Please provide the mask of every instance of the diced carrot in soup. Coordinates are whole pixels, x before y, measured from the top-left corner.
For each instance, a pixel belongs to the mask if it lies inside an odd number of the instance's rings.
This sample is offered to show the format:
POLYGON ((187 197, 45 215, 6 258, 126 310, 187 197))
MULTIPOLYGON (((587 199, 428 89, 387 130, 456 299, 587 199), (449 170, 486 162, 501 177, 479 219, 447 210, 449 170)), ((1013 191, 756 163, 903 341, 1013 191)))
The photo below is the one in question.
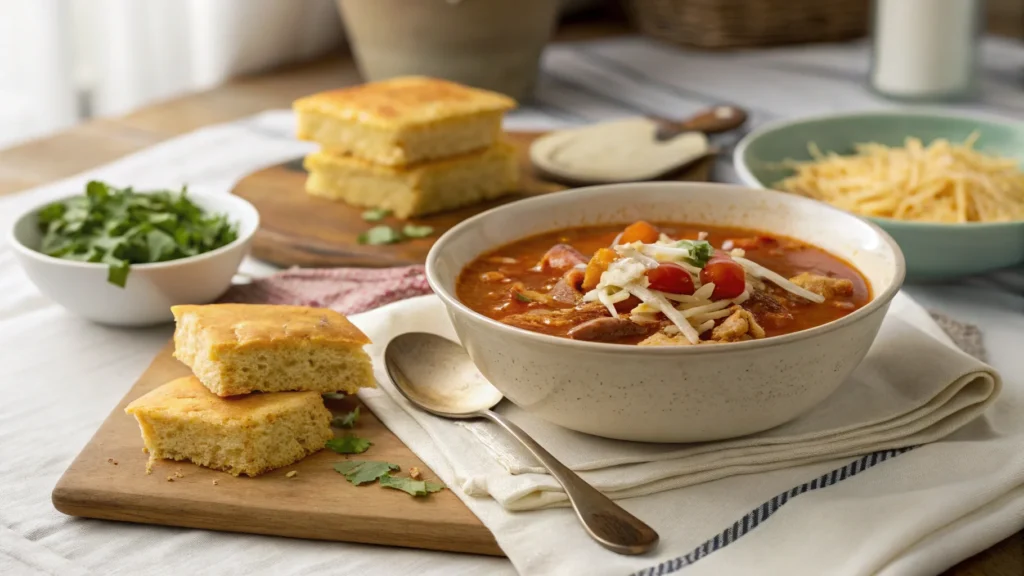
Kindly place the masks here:
POLYGON ((652 225, 644 221, 638 221, 626 227, 619 241, 622 245, 638 241, 647 244, 657 242, 660 236, 660 232, 652 225))
POLYGON ((598 284, 603 273, 615 259, 617 255, 612 249, 606 248, 599 248, 589 262, 585 271, 584 279, 581 287, 583 291, 588 291, 594 289, 598 284))

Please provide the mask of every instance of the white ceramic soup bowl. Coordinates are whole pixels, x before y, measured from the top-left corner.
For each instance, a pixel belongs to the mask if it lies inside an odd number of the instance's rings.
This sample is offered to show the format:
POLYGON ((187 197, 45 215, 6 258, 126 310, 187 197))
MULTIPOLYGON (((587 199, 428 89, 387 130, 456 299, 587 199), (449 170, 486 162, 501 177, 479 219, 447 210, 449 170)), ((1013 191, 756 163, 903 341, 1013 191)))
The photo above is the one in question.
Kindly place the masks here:
POLYGON ((37 213, 43 206, 38 206, 18 218, 9 233, 8 240, 27 275, 42 293, 71 312, 98 323, 117 326, 146 326, 172 321, 170 307, 179 304, 204 304, 214 301, 228 289, 259 225, 259 212, 246 200, 230 194, 203 195, 190 193, 189 199, 208 213, 227 214, 229 221, 238 225, 238 237, 234 242, 212 251, 187 258, 156 263, 132 265, 124 289, 107 282, 108 267, 104 264, 73 261, 48 256, 38 251, 42 236, 37 227, 37 213))
POLYGON ((428 255, 426 267, 429 284, 444 302, 459 337, 477 367, 510 401, 546 420, 577 431, 617 439, 651 442, 700 442, 741 436, 776 427, 805 413, 835 391, 868 352, 891 301, 903 282, 905 269, 902 253, 892 239, 877 226, 850 214, 806 198, 736 186, 696 183, 665 182, 598 186, 551 194, 509 204, 468 219, 441 236, 428 255), (824 325, 786 335, 745 342, 693 347, 642 347, 571 340, 527 331, 492 320, 460 303, 455 294, 456 279, 463 267, 481 253, 532 235, 563 228, 599 224, 625 224, 639 219, 742 227, 793 237, 821 248, 852 263, 869 281, 873 300, 853 313, 824 325))

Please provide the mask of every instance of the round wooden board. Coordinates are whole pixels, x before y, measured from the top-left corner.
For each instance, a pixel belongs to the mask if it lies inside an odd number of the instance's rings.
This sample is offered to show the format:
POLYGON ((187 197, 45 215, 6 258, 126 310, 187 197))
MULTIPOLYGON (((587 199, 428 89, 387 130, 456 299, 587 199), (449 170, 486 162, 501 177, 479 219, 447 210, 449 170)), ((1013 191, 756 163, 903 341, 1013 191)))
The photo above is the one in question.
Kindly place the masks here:
MULTIPOLYGON (((520 150, 520 162, 522 173, 520 191, 493 201, 456 210, 409 220, 414 224, 431 226, 435 231, 430 237, 386 245, 360 245, 357 240, 359 235, 372 227, 384 224, 401 228, 406 222, 391 218, 378 222, 366 222, 361 217, 365 209, 308 195, 304 189, 306 174, 300 159, 259 171, 244 178, 234 188, 233 193, 251 202, 260 213, 261 225, 253 240, 252 256, 281 267, 385 267, 422 264, 434 240, 459 222, 493 207, 528 197, 562 191, 565 186, 540 179, 535 175, 528 157, 528 149, 531 142, 543 133, 514 132, 506 135, 520 150)), ((711 162, 709 157, 668 178, 674 180, 704 181, 708 178, 711 162)))

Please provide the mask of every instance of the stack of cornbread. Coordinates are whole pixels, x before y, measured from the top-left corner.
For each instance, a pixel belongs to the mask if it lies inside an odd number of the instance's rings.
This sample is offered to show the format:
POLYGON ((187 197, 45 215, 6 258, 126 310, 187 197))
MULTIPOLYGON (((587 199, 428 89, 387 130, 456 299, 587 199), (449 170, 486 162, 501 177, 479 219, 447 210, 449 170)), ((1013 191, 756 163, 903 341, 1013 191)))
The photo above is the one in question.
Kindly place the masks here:
POLYGON ((295 101, 299 138, 319 143, 322 149, 306 157, 305 166, 309 172, 306 187, 308 193, 362 207, 386 210, 402 219, 448 210, 492 199, 515 190, 518 183, 518 167, 515 148, 500 137, 503 114, 516 106, 514 101, 502 95, 428 77, 403 77, 314 95, 295 101))
POLYGON ((133 401, 125 410, 137 419, 150 460, 148 470, 156 459, 184 460, 237 475, 253 476, 297 461, 317 451, 333 436, 330 411, 325 407, 321 393, 342 391, 350 394, 363 387, 375 387, 370 360, 363 348, 370 340, 340 313, 327 309, 286 306, 217 304, 201 306, 174 306, 172 310, 177 324, 174 337, 175 357, 192 369, 193 376, 173 380, 133 401))

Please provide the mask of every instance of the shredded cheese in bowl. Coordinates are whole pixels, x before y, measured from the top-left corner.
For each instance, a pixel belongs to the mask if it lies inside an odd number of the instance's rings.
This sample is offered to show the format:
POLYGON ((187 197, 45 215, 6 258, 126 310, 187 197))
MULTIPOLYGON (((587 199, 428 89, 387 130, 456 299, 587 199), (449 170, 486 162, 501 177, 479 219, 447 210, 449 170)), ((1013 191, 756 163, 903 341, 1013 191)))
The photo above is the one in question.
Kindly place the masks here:
POLYGON ((1024 173, 1017 159, 993 156, 973 149, 979 135, 976 131, 960 145, 941 138, 925 147, 919 138, 907 138, 903 147, 890 147, 877 143, 857 144, 854 155, 824 154, 812 142, 808 148, 814 160, 806 162, 789 161, 784 164, 796 173, 774 185, 780 190, 806 196, 866 216, 943 223, 1000 222, 1024 220, 1024 173))

